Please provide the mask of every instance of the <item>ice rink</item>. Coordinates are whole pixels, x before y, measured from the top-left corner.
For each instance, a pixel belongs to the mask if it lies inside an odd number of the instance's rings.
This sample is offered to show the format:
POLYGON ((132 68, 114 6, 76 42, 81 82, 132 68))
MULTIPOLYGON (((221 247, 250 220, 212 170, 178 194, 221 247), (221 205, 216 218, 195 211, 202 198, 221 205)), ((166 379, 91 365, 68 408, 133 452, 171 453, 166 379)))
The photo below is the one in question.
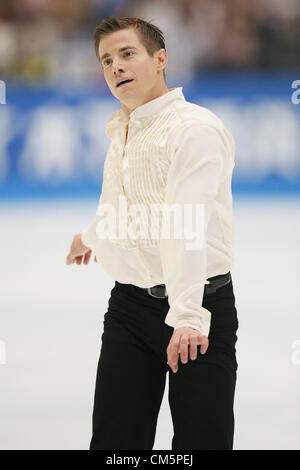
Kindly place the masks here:
MULTIPOLYGON (((91 433, 91 419, 96 369, 100 350, 103 318, 114 282, 92 258, 88 266, 66 265, 65 261, 73 236, 87 226, 95 214, 97 200, 85 199, 54 200, 0 203, 1 239, 1 272, 0 295, 1 327, 0 334, 1 354, 0 449, 88 449, 91 433)), ((235 402, 235 432, 234 449, 300 449, 300 306, 299 295, 300 265, 299 242, 300 236, 300 199, 284 198, 272 199, 236 197, 234 203, 236 232, 235 239, 235 263, 231 271, 239 319, 237 357, 239 366, 235 402)), ((168 380, 159 416, 154 449, 171 449, 172 423, 168 403, 168 380)))

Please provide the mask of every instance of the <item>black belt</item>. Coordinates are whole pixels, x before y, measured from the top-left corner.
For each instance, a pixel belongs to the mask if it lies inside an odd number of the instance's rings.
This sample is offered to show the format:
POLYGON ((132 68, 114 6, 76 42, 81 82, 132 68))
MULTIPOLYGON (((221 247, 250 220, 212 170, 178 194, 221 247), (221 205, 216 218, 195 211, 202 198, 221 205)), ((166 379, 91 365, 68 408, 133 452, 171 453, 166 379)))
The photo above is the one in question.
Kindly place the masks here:
MULTIPOLYGON (((205 285, 204 295, 215 293, 217 289, 226 285, 232 280, 230 271, 227 274, 219 275, 206 279, 211 282, 205 285)), ((149 295, 156 298, 167 298, 168 296, 165 284, 161 284, 148 288, 139 288, 148 292, 149 295)))

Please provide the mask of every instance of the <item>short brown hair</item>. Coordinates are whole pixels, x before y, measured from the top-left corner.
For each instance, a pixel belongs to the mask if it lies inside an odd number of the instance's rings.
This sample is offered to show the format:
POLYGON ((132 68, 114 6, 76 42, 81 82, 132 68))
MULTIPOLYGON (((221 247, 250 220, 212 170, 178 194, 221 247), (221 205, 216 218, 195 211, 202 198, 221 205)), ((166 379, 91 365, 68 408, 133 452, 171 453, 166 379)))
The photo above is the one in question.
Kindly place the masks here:
MULTIPOLYGON (((94 44, 96 55, 100 61, 99 52, 99 46, 101 39, 109 34, 123 29, 132 28, 136 30, 142 43, 145 47, 150 57, 153 57, 153 53, 163 48, 166 50, 164 37, 162 31, 156 26, 139 18, 131 17, 116 17, 112 16, 107 19, 104 19, 96 28, 94 34, 94 44)), ((165 70, 163 70, 164 78, 166 81, 165 70)))

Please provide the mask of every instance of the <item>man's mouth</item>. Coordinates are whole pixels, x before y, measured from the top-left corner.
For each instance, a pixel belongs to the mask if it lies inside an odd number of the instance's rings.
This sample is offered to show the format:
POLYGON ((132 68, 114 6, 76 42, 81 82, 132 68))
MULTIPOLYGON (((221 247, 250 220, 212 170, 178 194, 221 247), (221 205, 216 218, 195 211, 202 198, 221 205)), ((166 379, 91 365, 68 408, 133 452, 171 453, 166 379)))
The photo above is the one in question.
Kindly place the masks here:
POLYGON ((125 84, 133 81, 133 79, 126 79, 122 80, 119 82, 118 83, 116 86, 119 87, 125 85, 125 84))

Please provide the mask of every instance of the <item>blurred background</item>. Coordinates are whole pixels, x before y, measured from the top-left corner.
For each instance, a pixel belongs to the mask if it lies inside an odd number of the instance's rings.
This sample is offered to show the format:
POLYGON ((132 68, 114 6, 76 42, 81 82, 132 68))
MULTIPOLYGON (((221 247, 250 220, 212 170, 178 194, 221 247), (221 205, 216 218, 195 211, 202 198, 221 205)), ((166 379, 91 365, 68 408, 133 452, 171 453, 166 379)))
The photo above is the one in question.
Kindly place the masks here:
MULTIPOLYGON (((87 226, 94 216, 101 190, 103 165, 109 142, 104 125, 120 103, 110 94, 94 52, 93 33, 96 25, 109 16, 136 16, 152 22, 163 30, 169 59, 166 71, 168 88, 182 86, 186 99, 209 108, 219 116, 233 135, 236 143, 236 162, 232 185, 236 229, 235 260, 232 273, 240 324, 237 347, 239 367, 235 407, 236 418, 235 449, 300 449, 298 396, 300 392, 300 330, 298 285, 300 276, 299 236, 300 220, 300 0, 88 0, 0 0, 0 225, 1 229, 0 298, 0 449, 87 449, 89 445, 95 375, 101 345, 102 321, 114 282, 94 261, 88 266, 66 266, 65 261, 73 236, 87 226)), ((172 425, 168 404, 168 381, 159 417, 154 449, 171 449, 172 425)))

